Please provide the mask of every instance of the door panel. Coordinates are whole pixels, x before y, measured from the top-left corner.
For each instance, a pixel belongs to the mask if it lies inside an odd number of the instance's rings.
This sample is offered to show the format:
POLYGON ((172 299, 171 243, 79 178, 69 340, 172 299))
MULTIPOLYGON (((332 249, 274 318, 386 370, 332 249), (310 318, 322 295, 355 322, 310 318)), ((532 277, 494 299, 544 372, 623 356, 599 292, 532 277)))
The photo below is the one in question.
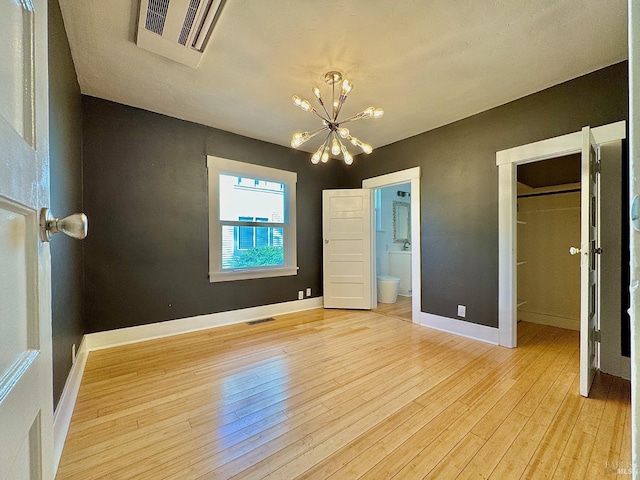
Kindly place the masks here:
POLYGON ((323 235, 324 239, 323 252, 323 292, 325 308, 371 309, 371 231, 370 189, 354 189, 352 190, 323 190, 323 235))
POLYGON ((587 398, 597 369, 596 360, 596 331, 599 327, 599 301, 598 274, 599 256, 596 252, 599 240, 598 222, 599 216, 598 190, 599 174, 596 165, 596 145, 589 127, 584 127, 583 132, 581 191, 581 285, 580 332, 580 394, 587 398))
POLYGON ((49 205, 48 142, 47 4, 44 0, 30 1, 0 2, 0 38, 3 46, 0 50, 0 266, 0 400, 0 480, 53 479, 52 426, 52 412, 50 261, 49 247, 39 242, 39 209, 49 205))

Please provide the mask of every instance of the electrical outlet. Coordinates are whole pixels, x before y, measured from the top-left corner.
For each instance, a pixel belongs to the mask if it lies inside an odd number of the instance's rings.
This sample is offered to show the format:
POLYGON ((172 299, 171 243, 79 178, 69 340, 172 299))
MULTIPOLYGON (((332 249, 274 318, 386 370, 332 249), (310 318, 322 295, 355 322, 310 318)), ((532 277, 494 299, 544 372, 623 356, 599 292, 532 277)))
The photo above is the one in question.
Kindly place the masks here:
POLYGON ((464 305, 458 305, 457 308, 457 315, 464 318, 466 315, 466 306, 464 305))
POLYGON ((300 300, 304 299, 304 293, 302 290, 298 292, 298 300, 300 300))
POLYGON ((307 288, 306 291, 306 296, 309 297, 310 297, 312 293, 311 288, 307 288))
POLYGON ((75 364, 76 358, 76 346, 74 343, 72 346, 72 364, 75 364))

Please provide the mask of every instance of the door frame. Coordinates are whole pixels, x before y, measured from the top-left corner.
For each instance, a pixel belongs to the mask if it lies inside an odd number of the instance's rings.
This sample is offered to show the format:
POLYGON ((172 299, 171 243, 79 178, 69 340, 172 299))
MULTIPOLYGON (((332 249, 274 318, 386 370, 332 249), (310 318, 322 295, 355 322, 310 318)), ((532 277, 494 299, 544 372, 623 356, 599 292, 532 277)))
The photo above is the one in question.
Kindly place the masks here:
MULTIPOLYGON (((517 188, 516 181, 517 165, 539 161, 582 152, 582 130, 572 133, 496 152, 496 164, 498 168, 498 191, 499 264, 498 307, 499 345, 511 348, 517 347, 517 272, 516 268, 517 238, 517 188)), ((597 146, 598 145, 626 138, 626 120, 591 129, 597 146)))
POLYGON ((371 273, 372 277, 371 286, 372 309, 377 307, 377 285, 376 256, 375 208, 373 196, 374 189, 382 188, 407 183, 411 184, 411 258, 412 276, 411 280, 412 290, 412 323, 419 323, 421 308, 421 243, 420 212, 420 186, 421 166, 408 169, 362 180, 362 188, 370 189, 371 201, 371 237, 372 241, 371 250, 371 273))

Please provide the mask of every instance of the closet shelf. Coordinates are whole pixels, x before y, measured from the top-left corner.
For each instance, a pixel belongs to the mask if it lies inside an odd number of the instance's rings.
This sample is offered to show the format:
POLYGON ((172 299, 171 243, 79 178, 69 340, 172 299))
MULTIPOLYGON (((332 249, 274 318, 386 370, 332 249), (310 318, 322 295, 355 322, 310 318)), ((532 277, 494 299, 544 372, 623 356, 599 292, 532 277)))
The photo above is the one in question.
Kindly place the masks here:
POLYGON ((517 264, 517 266, 519 266, 527 263, 527 261, 518 261, 517 264))
POLYGON ((518 308, 527 303, 527 301, 523 300, 517 300, 517 308, 518 308))
POLYGON ((527 222, 519 220, 517 220, 517 224, 521 224, 526 225, 527 223, 527 222))

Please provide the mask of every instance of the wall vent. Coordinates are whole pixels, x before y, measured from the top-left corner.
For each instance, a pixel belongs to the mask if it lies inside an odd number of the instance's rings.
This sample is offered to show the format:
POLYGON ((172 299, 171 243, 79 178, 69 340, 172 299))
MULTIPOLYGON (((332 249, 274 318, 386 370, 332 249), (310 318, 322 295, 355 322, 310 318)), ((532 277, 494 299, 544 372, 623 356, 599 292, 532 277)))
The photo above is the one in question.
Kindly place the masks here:
POLYGON ((225 0, 141 0, 136 42, 138 46, 152 52, 188 66, 196 68, 199 64, 213 28, 219 17, 225 0))
POLYGON ((145 22, 145 28, 150 31, 159 35, 163 34, 164 27, 169 3, 169 0, 149 0, 145 22))
POLYGON ((269 322, 275 321, 275 318, 271 317, 270 317, 268 318, 267 318, 256 320, 246 322, 247 325, 255 325, 264 323, 269 322))

